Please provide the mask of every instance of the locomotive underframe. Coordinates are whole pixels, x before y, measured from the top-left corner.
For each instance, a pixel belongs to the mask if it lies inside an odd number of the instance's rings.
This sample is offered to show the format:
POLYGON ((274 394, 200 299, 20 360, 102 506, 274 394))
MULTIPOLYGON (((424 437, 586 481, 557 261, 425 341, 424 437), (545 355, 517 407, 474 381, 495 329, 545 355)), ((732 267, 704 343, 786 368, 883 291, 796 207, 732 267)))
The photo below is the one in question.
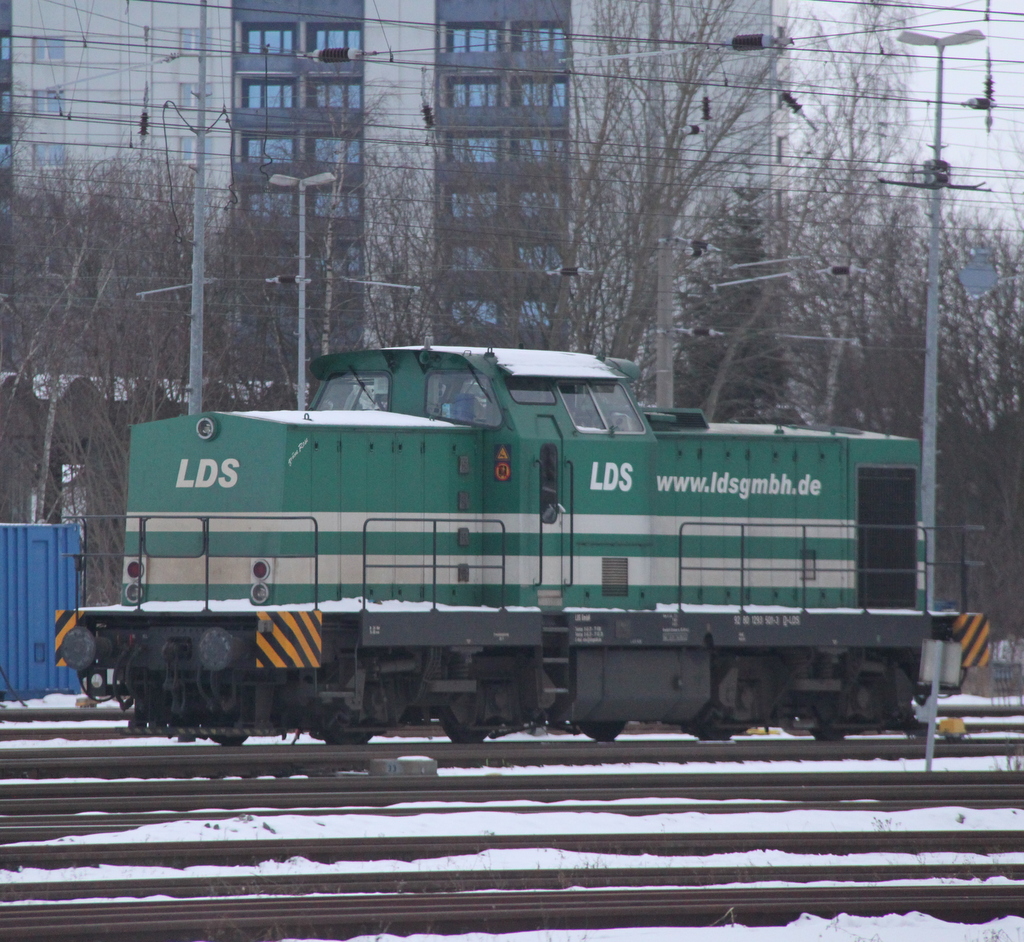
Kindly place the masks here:
POLYGON ((77 623, 96 639, 96 660, 79 674, 85 690, 94 697, 115 697, 136 707, 131 728, 137 735, 204 736, 230 744, 250 735, 283 734, 300 729, 334 744, 359 743, 389 728, 439 719, 452 740, 473 742, 495 732, 540 725, 579 729, 597 739, 613 738, 628 720, 671 723, 704 739, 724 738, 753 726, 776 725, 828 738, 854 732, 917 727, 912 709, 921 641, 948 632, 948 619, 917 614, 872 613, 630 612, 386 611, 324 616, 320 667, 256 667, 256 615, 251 613, 152 613, 118 610, 83 610, 77 623), (230 662, 215 671, 202 664, 202 639, 215 628, 229 637, 230 662))

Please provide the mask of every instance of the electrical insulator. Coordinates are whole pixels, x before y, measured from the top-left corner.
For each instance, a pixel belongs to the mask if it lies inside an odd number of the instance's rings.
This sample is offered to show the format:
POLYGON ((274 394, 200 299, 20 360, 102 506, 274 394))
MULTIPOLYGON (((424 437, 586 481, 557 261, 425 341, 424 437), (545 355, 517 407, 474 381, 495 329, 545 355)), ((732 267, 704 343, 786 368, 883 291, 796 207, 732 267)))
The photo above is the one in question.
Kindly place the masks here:
POLYGON ((976 110, 990 110, 993 106, 993 101, 989 98, 973 98, 961 103, 966 107, 976 110))
POLYGON ((711 104, 709 96, 705 95, 702 100, 702 118, 706 121, 711 120, 711 104))
POLYGON ((923 166, 923 170, 925 175, 925 185, 937 189, 948 185, 950 177, 950 166, 948 162, 944 160, 931 159, 925 162, 923 166))
POLYGON ((730 44, 732 49, 737 50, 747 50, 754 49, 769 48, 774 45, 773 38, 770 34, 742 34, 733 37, 730 44))
POLYGON ((280 275, 274 277, 265 279, 266 283, 279 284, 298 284, 298 276, 294 275, 280 275))
POLYGON ((149 119, 148 112, 143 111, 140 118, 139 131, 139 137, 145 137, 148 135, 149 125, 149 119))
POLYGON ((686 132, 689 135, 698 135, 702 132, 700 126, 696 125, 688 125, 686 132))
POLYGON ((424 103, 421 108, 421 112, 423 117, 424 123, 427 128, 431 128, 434 127, 435 121, 434 113, 432 107, 428 104, 424 103))
POLYGON ((316 57, 320 62, 327 63, 338 63, 347 62, 361 57, 360 50, 347 47, 335 47, 317 50, 316 57))
POLYGON ((829 274, 836 276, 849 276, 851 273, 851 265, 834 265, 829 267, 829 274))
POLYGON ((709 245, 706 241, 700 240, 692 240, 686 248, 686 253, 692 257, 697 258, 701 257, 708 249, 709 245))
POLYGON ((794 114, 799 113, 802 109, 802 107, 790 92, 785 91, 780 94, 780 101, 788 107, 794 114))

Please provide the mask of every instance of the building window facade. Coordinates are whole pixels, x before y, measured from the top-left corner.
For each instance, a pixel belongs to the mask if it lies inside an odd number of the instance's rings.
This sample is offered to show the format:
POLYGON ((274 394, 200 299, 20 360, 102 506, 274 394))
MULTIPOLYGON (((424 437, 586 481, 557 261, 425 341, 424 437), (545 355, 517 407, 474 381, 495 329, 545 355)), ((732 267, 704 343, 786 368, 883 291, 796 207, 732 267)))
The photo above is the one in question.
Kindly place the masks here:
POLYGON ((358 26, 331 26, 309 25, 307 29, 307 51, 313 51, 330 48, 362 49, 362 29, 358 26))
POLYGON ((563 27, 557 24, 517 24, 512 31, 512 47, 514 51, 531 52, 563 52, 566 48, 566 34, 563 27))
POLYGON ((33 148, 33 152, 34 162, 37 167, 59 167, 64 165, 66 158, 66 153, 64 143, 36 143, 33 148))
POLYGON ((470 137, 462 138, 454 137, 449 139, 449 156, 454 161, 472 163, 485 163, 496 162, 498 158, 500 141, 497 137, 470 137))
POLYGON ((308 87, 308 107, 343 109, 360 109, 362 105, 362 85, 357 82, 344 82, 331 81, 310 83, 308 87))
POLYGON ((268 161, 290 162, 294 156, 294 142, 292 138, 267 138, 261 137, 247 137, 243 139, 243 159, 248 162, 270 160, 268 161))
POLYGON ((564 77, 553 81, 526 79, 519 80, 513 84, 513 92, 514 104, 529 107, 566 107, 567 101, 567 83, 564 77))
POLYGON ((484 107, 497 107, 500 103, 500 82, 498 78, 482 77, 468 77, 456 76, 448 79, 448 106, 453 107, 471 108, 484 107))
POLYGON ((62 113, 60 94, 58 89, 52 88, 37 90, 33 93, 34 109, 38 114, 54 114, 58 115, 62 113))
POLYGON ((249 54, 283 54, 292 52, 294 48, 294 27, 286 24, 260 24, 243 26, 243 50, 249 54))
POLYGON ((268 80, 247 80, 243 82, 242 107, 255 109, 262 108, 292 108, 294 104, 294 84, 293 80, 275 79, 268 80))
POLYGON ((313 138, 312 143, 312 151, 310 155, 315 161, 334 164, 342 163, 351 164, 359 163, 361 159, 361 142, 357 140, 345 140, 334 138, 313 138))
POLYGON ((449 24, 446 36, 446 52, 459 54, 466 53, 496 52, 500 51, 501 31, 498 24, 449 24))
POLYGON ((65 57, 65 41, 63 37, 35 37, 32 42, 33 56, 33 61, 37 63, 64 61, 65 57))
POLYGON ((498 204, 498 196, 497 191, 491 190, 489 191, 461 192, 453 192, 449 194, 449 205, 451 216, 460 219, 471 219, 492 217, 497 214, 498 204))

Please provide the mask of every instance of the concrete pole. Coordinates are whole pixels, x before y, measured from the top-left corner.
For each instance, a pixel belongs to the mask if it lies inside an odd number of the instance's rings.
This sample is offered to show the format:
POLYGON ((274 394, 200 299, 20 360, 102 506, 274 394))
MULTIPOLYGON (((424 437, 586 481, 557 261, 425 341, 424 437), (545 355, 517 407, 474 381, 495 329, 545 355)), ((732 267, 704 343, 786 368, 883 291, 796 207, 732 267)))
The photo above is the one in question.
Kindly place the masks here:
MULTIPOLYGON (((925 350, 921 488, 922 519, 926 536, 926 561, 934 562, 935 554, 937 435, 937 402, 939 346, 939 274, 941 209, 942 187, 934 187, 929 196, 930 233, 925 338, 925 350)), ((937 81, 933 152, 935 161, 941 160, 943 76, 943 46, 937 47, 937 81)), ((932 611, 934 604, 935 566, 926 574, 927 590, 926 600, 927 610, 932 611)))
POLYGON ((297 408, 301 411, 305 409, 306 401, 306 384, 305 371, 306 347, 306 180, 301 180, 298 184, 298 210, 299 214, 298 245, 298 351, 297 378, 297 408))
POLYGON ((672 218, 664 213, 659 219, 659 236, 657 250, 657 301, 656 306, 657 322, 656 345, 656 407, 670 409, 674 407, 673 330, 673 263, 672 218))
POLYGON ((200 0, 198 73, 196 133, 196 175, 194 187, 194 215, 190 347, 189 378, 189 414, 194 415, 203 411, 203 364, 205 253, 206 178, 205 170, 206 144, 205 114, 206 110, 207 61, 207 0, 200 0))

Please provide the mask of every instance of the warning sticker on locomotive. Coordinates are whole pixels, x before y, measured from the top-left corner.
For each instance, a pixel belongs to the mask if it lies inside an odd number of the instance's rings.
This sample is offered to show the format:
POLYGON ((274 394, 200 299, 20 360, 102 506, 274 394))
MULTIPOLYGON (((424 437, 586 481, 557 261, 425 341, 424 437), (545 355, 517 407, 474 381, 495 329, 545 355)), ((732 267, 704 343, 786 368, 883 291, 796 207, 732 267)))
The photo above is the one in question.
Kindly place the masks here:
POLYGON ((497 481, 506 482, 510 480, 512 476, 511 457, 511 446, 508 444, 497 444, 494 449, 494 476, 497 481))

